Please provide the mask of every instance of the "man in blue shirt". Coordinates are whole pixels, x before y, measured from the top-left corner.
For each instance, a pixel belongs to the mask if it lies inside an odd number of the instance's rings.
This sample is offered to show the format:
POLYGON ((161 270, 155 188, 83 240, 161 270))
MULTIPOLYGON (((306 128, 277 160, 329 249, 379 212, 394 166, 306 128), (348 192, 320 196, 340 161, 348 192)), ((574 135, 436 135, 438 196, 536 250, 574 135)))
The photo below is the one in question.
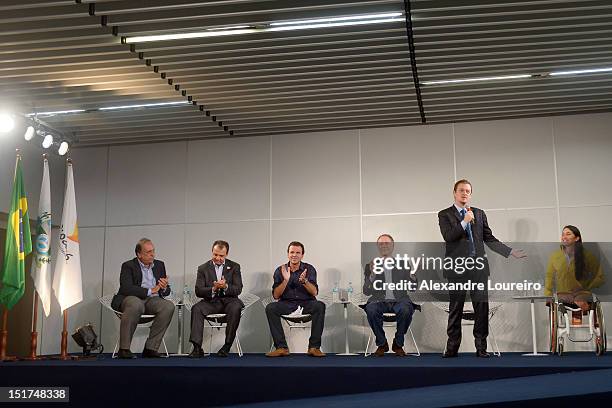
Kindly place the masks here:
POLYGON ((318 288, 316 277, 316 270, 312 265, 302 262, 304 254, 304 247, 302 243, 294 241, 289 244, 287 252, 289 262, 278 267, 274 272, 273 297, 279 301, 266 305, 266 314, 274 342, 275 350, 265 355, 269 357, 277 357, 288 356, 289 352, 281 321, 281 316, 290 314, 299 307, 303 307, 303 314, 310 314, 312 318, 311 334, 308 347, 308 355, 315 357, 322 357, 326 356, 320 350, 325 314, 325 304, 317 300, 318 288))

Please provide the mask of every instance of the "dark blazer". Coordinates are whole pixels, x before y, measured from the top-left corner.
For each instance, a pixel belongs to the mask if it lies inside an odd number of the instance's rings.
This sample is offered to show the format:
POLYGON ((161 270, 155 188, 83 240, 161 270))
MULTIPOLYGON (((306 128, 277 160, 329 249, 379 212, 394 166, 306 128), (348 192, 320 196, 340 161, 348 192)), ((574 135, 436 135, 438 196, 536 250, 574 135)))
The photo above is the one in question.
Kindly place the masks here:
MULTIPOLYGON (((446 243, 445 257, 460 257, 467 257, 469 254, 469 239, 466 231, 461 225, 462 218, 456 207, 452 206, 439 212, 438 214, 440 231, 446 243)), ((471 207, 474 214, 474 222, 471 227, 473 236, 476 256, 482 258, 485 254, 484 244, 486 243, 489 248, 495 252, 507 258, 510 254, 512 249, 501 242, 494 236, 488 224, 487 218, 484 211, 475 207, 471 207)), ((488 263, 485 257, 486 271, 486 275, 489 275, 488 263)), ((445 270, 445 277, 448 277, 445 270)))
MULTIPOLYGON (((138 258, 133 258, 132 260, 124 262, 121 267, 120 278, 120 287, 118 293, 112 298, 111 307, 115 310, 120 311, 121 304, 125 297, 130 296, 135 296, 141 299, 146 299, 148 290, 142 287, 142 273, 138 258)), ((157 284, 159 279, 167 277, 164 263, 158 260, 154 260, 152 271, 157 284)), ((171 293, 170 285, 165 289, 158 292, 159 296, 163 298, 171 293)))
POLYGON ((223 298, 238 298, 242 291, 243 286, 240 268, 239 264, 228 259, 225 259, 225 265, 222 273, 228 286, 227 290, 221 290, 213 297, 212 295, 213 283, 217 278, 213 262, 210 260, 198 267, 196 284, 195 289, 195 293, 197 297, 202 298, 208 301, 216 301, 223 298))
MULTIPOLYGON (((364 270, 363 294, 372 296, 366 301, 368 302, 385 300, 386 291, 382 290, 376 290, 374 287, 374 283, 370 280, 371 270, 371 263, 366 263, 364 270)), ((416 276, 410 274, 410 270, 400 270, 395 267, 392 271, 392 282, 397 283, 403 280, 417 282, 416 276)), ((393 290, 394 296, 397 301, 405 298, 409 298, 408 292, 404 290, 393 290)), ((383 273, 376 276, 376 280, 380 280, 383 284, 385 281, 385 274, 383 273)))

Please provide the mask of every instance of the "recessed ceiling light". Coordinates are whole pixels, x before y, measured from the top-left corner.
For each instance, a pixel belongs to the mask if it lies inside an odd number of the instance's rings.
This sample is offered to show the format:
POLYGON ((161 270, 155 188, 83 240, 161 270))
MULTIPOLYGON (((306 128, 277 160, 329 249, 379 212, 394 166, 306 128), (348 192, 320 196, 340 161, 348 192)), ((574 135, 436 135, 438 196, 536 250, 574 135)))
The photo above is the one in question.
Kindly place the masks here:
POLYGON ((534 77, 530 74, 521 74, 519 75, 491 76, 492 77, 480 77, 457 79, 442 80, 424 81, 419 82, 423 85, 434 85, 449 84, 464 83, 475 82, 494 81, 505 80, 520 79, 524 79, 534 77))
POLYGON ((124 37, 125 43, 137 43, 186 39, 246 34, 269 32, 275 32, 308 29, 338 27, 382 23, 399 21, 403 21, 404 14, 400 12, 388 12, 384 13, 367 14, 333 17, 326 17, 298 20, 291 20, 275 22, 253 26, 241 26, 214 28, 193 32, 145 36, 124 37))
POLYGON ((593 69, 588 69, 574 70, 562 71, 552 72, 548 75, 552 76, 575 75, 586 74, 597 73, 601 73, 612 72, 612 68, 595 68, 593 69))

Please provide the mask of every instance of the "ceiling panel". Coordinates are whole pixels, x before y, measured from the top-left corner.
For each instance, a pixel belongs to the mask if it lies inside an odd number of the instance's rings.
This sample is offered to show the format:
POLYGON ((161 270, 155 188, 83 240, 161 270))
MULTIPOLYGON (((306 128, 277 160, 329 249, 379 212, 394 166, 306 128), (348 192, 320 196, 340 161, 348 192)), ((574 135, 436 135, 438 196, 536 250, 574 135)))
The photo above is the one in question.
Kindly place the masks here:
POLYGON ((71 138, 75 146, 80 146, 264 135, 339 129, 347 129, 606 111, 612 110, 612 72, 550 76, 559 71, 612 67, 612 4, 607 0, 523 0, 501 1, 469 0, 344 0, 235 0, 201 1, 161 0, 133 1, 3 0, 0 6, 0 105, 24 113, 79 109, 85 112, 39 118, 71 138), (289 31, 269 31, 273 23, 316 18, 334 18, 385 12, 401 13, 399 20, 375 24, 327 26, 289 31), (185 33, 246 25, 253 33, 164 41, 125 43, 130 36, 185 33), (481 81, 477 78, 527 74, 530 78, 481 81), (141 107, 117 111, 104 111, 99 108, 128 105, 141 107), (142 104, 181 102, 172 106, 146 107, 142 104))

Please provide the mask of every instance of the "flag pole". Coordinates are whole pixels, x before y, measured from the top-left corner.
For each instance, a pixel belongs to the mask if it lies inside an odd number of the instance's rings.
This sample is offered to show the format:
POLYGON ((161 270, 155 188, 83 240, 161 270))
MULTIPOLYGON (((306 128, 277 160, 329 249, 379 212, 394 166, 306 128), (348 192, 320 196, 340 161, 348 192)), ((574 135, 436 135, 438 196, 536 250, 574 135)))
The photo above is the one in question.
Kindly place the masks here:
MULTIPOLYGON (((2 329, 0 332, 0 361, 15 361, 17 358, 14 356, 6 356, 8 337, 7 323, 8 319, 8 307, 4 306, 2 314, 2 329)), ((17 166, 21 157, 19 149, 16 149, 16 162, 14 176, 14 180, 17 173, 17 166)))
POLYGON ((7 356, 6 353, 8 334, 7 328, 8 312, 8 308, 4 307, 2 315, 2 329, 0 333, 0 361, 15 361, 17 357, 13 356, 7 356))
POLYGON ((67 354, 67 338, 68 334, 67 329, 67 310, 63 310, 63 329, 61 335, 61 353, 59 359, 62 360, 70 360, 71 358, 72 357, 67 354))
POLYGON ((21 360, 41 360, 42 358, 37 355, 37 346, 38 346, 37 342, 38 334, 36 330, 37 326, 37 322, 38 310, 37 306, 39 298, 38 293, 35 289, 34 292, 33 307, 32 330, 31 334, 30 355, 21 360))
MULTIPOLYGON (((68 317, 67 310, 63 310, 63 329, 61 333, 61 347, 59 360, 69 360, 72 358, 67 353, 67 344, 68 340, 67 323, 68 317)), ((69 156, 67 159, 67 165, 72 165, 72 161, 69 156)))
MULTIPOLYGON (((37 351, 38 343, 37 344, 38 336, 37 328, 38 308, 38 303, 39 299, 38 292, 35 287, 34 292, 32 319, 32 330, 31 334, 30 355, 22 360, 38 360, 43 359, 37 355, 37 351)), ((47 159, 48 155, 46 153, 42 154, 43 162, 47 159)))

